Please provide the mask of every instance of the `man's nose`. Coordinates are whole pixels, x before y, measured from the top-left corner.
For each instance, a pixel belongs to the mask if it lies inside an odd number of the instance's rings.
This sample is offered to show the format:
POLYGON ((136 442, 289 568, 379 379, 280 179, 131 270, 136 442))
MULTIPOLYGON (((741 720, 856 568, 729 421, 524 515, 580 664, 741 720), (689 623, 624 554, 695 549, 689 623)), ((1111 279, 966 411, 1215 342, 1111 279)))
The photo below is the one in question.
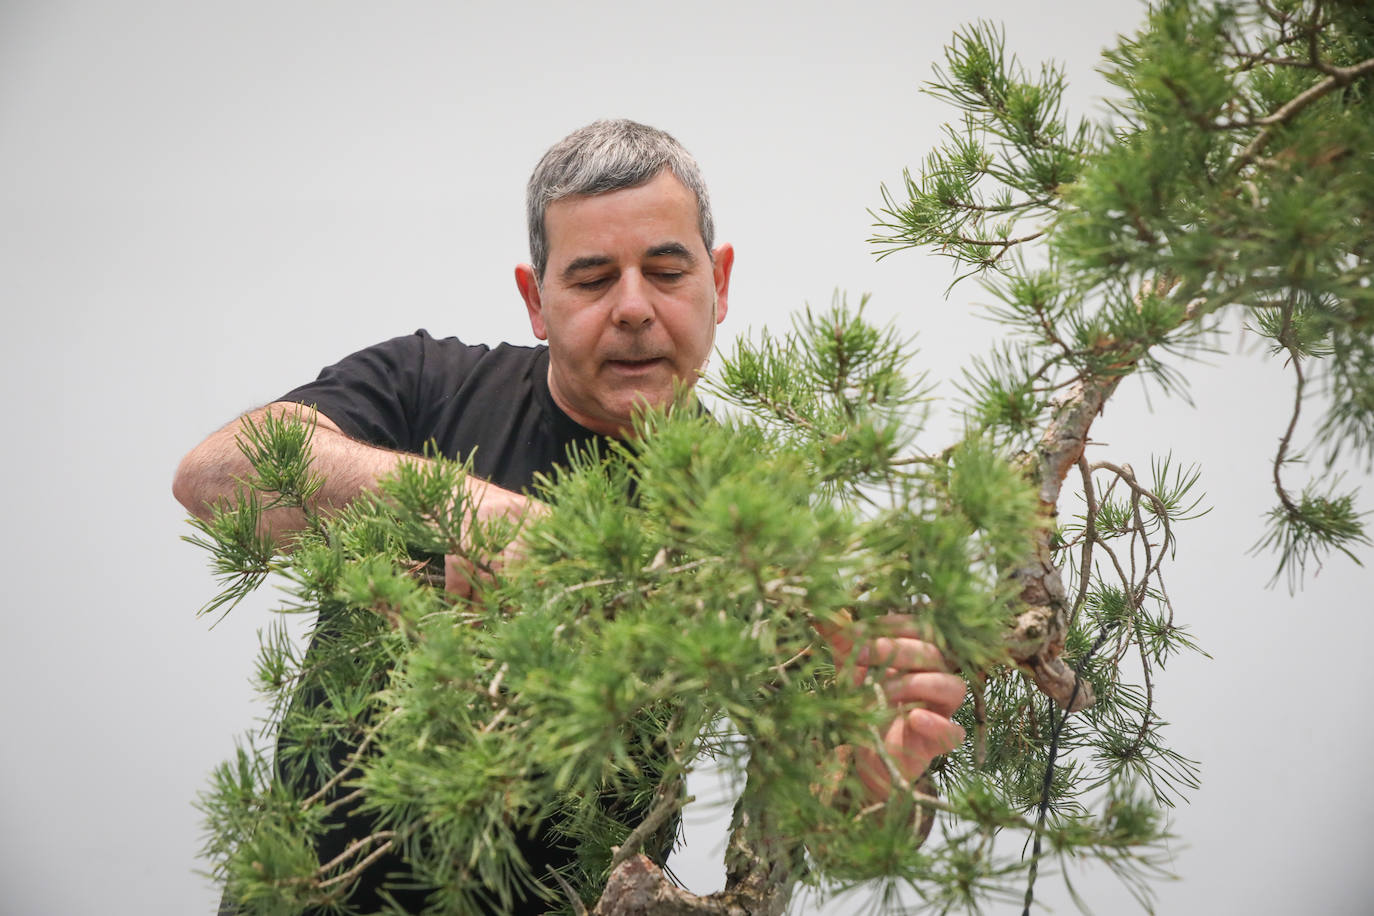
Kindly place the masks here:
POLYGON ((638 330, 651 324, 654 318, 654 308, 652 298, 652 288, 644 276, 637 271, 626 271, 621 277, 616 289, 616 298, 612 312, 612 321, 618 326, 628 330, 638 330))

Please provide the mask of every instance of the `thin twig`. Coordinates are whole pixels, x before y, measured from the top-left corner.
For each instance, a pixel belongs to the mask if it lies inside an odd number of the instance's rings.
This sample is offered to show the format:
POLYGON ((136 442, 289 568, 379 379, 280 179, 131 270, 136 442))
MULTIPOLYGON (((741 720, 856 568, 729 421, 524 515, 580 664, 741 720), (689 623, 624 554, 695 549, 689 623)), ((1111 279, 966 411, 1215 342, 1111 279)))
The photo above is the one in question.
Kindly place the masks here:
POLYGON ((1292 317, 1292 306, 1291 302, 1285 306, 1284 322, 1279 334, 1279 341, 1288 350, 1296 377, 1294 404, 1289 423, 1281 440, 1274 459, 1272 476, 1276 492, 1281 502, 1291 517, 1298 516, 1299 507, 1294 503, 1282 484, 1281 471, 1300 415, 1305 383, 1300 357, 1296 350, 1287 339, 1291 327, 1292 317))
POLYGON ((510 711, 510 706, 503 706, 480 730, 480 734, 489 734, 506 718, 510 711))
POLYGON ((1030 198, 1024 201, 1001 205, 976 204, 970 201, 963 201, 948 196, 938 201, 949 209, 1002 214, 1038 208, 1053 208, 1054 198, 1030 198))
MULTIPOLYGON (((661 577, 686 572, 710 563, 720 561, 720 557, 705 557, 670 568, 654 568, 653 564, 640 570, 641 573, 648 574, 652 573, 661 577)), ((554 601, 583 590, 600 587, 618 583, 620 579, 603 578, 576 583, 568 586, 553 595, 550 600, 554 601)), ((612 597, 611 604, 632 594, 647 592, 657 583, 646 583, 635 588, 625 590, 612 597)))
POLYGON ((323 875, 350 858, 354 856, 364 847, 373 843, 385 840, 389 840, 397 835, 395 831, 381 831, 360 838, 351 843, 336 857, 318 868, 316 874, 323 875))
POLYGON ((972 679, 974 706, 974 749, 975 767, 980 771, 984 769, 986 762, 986 734, 987 730, 985 693, 986 675, 980 671, 972 679))
POLYGON ((1059 739, 1063 725, 1071 713, 1073 702, 1080 687, 1082 672, 1087 663, 1105 642, 1111 630, 1115 625, 1115 621, 1110 621, 1102 627, 1098 638, 1093 646, 1074 666, 1074 685, 1070 700, 1060 716, 1053 701, 1049 701, 1052 728, 1050 745, 1035 826, 1036 826, 1022 916, 1029 916, 1038 869, 1038 863, 1041 853, 1041 838, 1049 805, 1052 782, 1058 751, 1059 739))
POLYGON ((1090 468, 1085 456, 1080 456, 1078 464, 1083 482, 1085 499, 1087 506, 1079 571, 1079 588, 1069 618, 1067 630, 1071 632, 1085 603, 1089 587, 1092 567, 1092 549, 1097 540, 1096 521, 1099 510, 1090 468))
POLYGON ((359 788, 325 805, 320 809, 322 813, 328 813, 360 798, 364 793, 363 788, 359 788))
POLYGON ((1138 647, 1146 693, 1145 708, 1143 712, 1140 726, 1131 750, 1138 752, 1143 745, 1153 719, 1153 694, 1152 671, 1145 648, 1143 639, 1137 634, 1136 642, 1138 647))
POLYGON ((1040 238, 1045 234, 1045 229, 1025 236, 1013 239, 993 239, 973 238, 960 235, 951 234, 949 238, 964 244, 976 246, 1000 247, 1004 249, 1040 238))
POLYGON ((587 916, 587 911, 578 894, 561 874, 550 864, 546 864, 546 870, 556 881, 567 897, 573 908, 575 916, 587 916))
MULTIPOLYGON (((1142 546, 1145 572, 1138 580, 1140 584, 1136 586, 1133 577, 1132 600, 1133 605, 1137 610, 1142 603, 1147 592, 1148 579, 1153 569, 1153 549, 1140 512, 1140 492, 1147 492, 1142 489, 1137 491, 1132 501, 1132 518, 1134 525, 1133 540, 1138 535, 1142 546)), ((1133 547, 1132 552, 1132 575, 1135 576, 1136 570, 1133 547)), ((1158 504, 1162 506, 1162 500, 1158 504)))
MULTIPOLYGON (((613 856, 609 869, 613 873, 618 866, 638 853, 649 835, 660 827, 673 812, 695 800, 695 796, 688 796, 679 800, 669 789, 669 782, 661 782, 655 792, 656 800, 648 815, 631 832, 622 844, 613 848, 613 856)), ((675 780, 670 783, 674 789, 678 786, 675 780)))
POLYGON ((349 870, 325 881, 321 882, 319 886, 322 890, 328 887, 354 879, 376 861, 393 848, 395 840, 393 836, 349 870))
POLYGON ((369 730, 355 750, 348 757, 348 763, 343 767, 315 793, 301 803, 301 810, 306 810, 312 805, 320 800, 346 776, 357 768, 358 762, 374 738, 385 724, 400 711, 398 707, 391 710, 369 730))

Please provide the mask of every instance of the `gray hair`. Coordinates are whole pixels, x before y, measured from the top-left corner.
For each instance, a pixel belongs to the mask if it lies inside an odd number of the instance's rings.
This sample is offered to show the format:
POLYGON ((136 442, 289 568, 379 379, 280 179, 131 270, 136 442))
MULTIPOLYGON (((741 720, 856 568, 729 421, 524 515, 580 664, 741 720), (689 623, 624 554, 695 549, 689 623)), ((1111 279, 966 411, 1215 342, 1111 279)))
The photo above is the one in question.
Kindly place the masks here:
POLYGON ((597 121, 570 134, 547 151, 531 175, 527 189, 527 215, 531 257, 537 279, 542 282, 549 255, 545 216, 549 204, 566 197, 592 195, 639 186, 651 180, 667 168, 697 198, 699 231, 708 253, 712 250, 714 230, 707 191, 695 160, 675 139, 664 131, 625 119, 597 121))

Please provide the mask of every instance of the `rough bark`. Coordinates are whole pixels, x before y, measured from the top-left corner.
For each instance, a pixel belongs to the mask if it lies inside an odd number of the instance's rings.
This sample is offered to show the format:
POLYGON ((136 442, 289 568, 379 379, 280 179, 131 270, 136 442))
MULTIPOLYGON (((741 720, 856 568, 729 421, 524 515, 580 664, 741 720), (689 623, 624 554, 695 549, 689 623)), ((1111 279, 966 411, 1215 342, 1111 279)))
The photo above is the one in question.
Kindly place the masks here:
POLYGON ((674 885, 659 867, 642 854, 629 858, 614 870, 591 916, 771 916, 782 916, 786 909, 801 865, 801 847, 770 823, 771 818, 757 791, 761 777, 751 770, 735 810, 732 830, 726 853, 726 887, 720 892, 699 896, 674 885))
POLYGON ((1024 468, 1036 484, 1044 523, 1037 532, 1033 555, 1013 574, 1022 584, 1021 597, 1027 608, 1017 617, 1008 636, 1008 646, 1013 659, 1030 674, 1039 689, 1064 708, 1074 711, 1089 707, 1095 700, 1091 687, 1085 682, 1076 685, 1073 672, 1061 658, 1072 610, 1059 569, 1053 563, 1051 547, 1058 501, 1064 480, 1083 454, 1091 425, 1123 376, 1119 375, 1089 377, 1077 382, 1055 406, 1054 414, 1035 451, 1024 455, 1024 468))
POLYGON ((711 916, 752 916, 752 911, 722 898, 722 894, 698 896, 672 884, 659 867, 641 853, 626 860, 611 875, 591 916, 697 916, 702 913, 711 916))

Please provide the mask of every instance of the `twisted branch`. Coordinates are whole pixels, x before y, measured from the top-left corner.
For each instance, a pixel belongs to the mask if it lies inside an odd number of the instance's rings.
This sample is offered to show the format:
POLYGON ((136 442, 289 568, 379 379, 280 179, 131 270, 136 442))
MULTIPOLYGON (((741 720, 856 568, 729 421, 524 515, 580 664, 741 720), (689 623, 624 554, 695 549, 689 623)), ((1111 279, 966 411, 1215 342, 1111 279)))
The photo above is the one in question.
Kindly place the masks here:
POLYGON ((1072 712, 1090 706, 1095 701, 1091 687, 1078 681, 1061 658, 1072 610, 1059 569, 1054 565, 1051 546, 1057 504, 1067 473, 1081 460, 1091 425, 1119 383, 1123 375, 1082 377, 1054 407, 1054 414, 1035 451, 1026 455, 1023 463, 1031 479, 1037 483, 1043 524, 1036 532, 1032 555, 1013 575, 1021 584, 1021 599, 1027 607, 1015 620, 1007 641, 1012 658, 1030 674, 1038 689, 1072 712))

